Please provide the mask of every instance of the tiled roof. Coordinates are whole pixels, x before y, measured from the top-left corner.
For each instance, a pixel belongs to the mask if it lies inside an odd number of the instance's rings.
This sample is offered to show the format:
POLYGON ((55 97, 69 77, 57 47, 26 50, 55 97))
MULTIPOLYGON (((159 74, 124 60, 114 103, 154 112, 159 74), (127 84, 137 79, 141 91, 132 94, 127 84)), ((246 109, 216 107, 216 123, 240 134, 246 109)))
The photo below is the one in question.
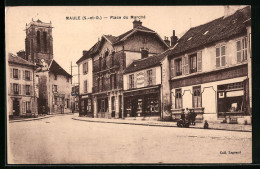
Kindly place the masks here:
POLYGON ((11 62, 19 64, 27 65, 32 66, 36 66, 34 64, 26 60, 11 53, 9 53, 8 56, 8 61, 11 62))
POLYGON ((246 32, 246 28, 244 23, 242 23, 250 18, 251 18, 251 10, 250 6, 248 6, 235 12, 234 14, 227 17, 221 17, 205 24, 189 29, 178 41, 178 43, 176 46, 169 54, 174 55, 180 54, 196 48, 198 48, 215 43, 222 40, 228 39, 237 35, 239 35, 246 32))
POLYGON ((50 66, 49 71, 52 72, 56 74, 60 74, 61 75, 72 77, 72 76, 63 69, 57 62, 53 59, 50 66))
MULTIPOLYGON (((124 38, 131 34, 132 33, 136 31, 144 31, 154 33, 156 34, 156 32, 148 28, 141 25, 128 31, 116 37, 117 36, 107 35, 103 35, 103 37, 110 41, 112 44, 113 45, 119 42, 124 38)), ((91 48, 88 53, 87 53, 83 56, 76 62, 77 64, 82 61, 86 59, 96 52, 97 52, 99 47, 102 43, 100 42, 103 40, 96 42, 97 43, 93 46, 91 48)), ((161 39, 164 44, 168 47, 166 43, 161 39)))
POLYGON ((159 65, 162 60, 166 55, 166 53, 162 53, 162 54, 151 56, 143 59, 135 60, 126 68, 124 74, 129 73, 144 69, 152 67, 159 65))

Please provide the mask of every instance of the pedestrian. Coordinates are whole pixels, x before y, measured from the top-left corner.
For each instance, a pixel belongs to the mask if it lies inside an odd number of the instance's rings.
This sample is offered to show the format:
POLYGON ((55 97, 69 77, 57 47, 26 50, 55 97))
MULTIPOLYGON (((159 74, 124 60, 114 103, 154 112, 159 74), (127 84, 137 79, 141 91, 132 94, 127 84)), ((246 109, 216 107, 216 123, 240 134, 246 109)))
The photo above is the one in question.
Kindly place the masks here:
POLYGON ((182 118, 183 122, 185 121, 185 117, 184 110, 183 108, 181 114, 181 120, 182 118))
POLYGON ((194 125, 195 125, 196 114, 193 109, 191 112, 191 124, 194 125))
POLYGON ((186 108, 185 111, 185 121, 186 119, 189 123, 190 119, 190 112, 188 108, 186 108))
POLYGON ((208 124, 207 120, 205 120, 204 125, 204 129, 208 129, 209 128, 209 124, 208 124))

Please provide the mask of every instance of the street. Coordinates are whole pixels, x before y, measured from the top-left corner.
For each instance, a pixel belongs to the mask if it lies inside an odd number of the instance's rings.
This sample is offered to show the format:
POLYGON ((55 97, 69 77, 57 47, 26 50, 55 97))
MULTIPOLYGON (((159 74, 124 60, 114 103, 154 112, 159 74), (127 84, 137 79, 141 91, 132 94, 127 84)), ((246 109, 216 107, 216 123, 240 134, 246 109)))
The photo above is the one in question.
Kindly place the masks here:
POLYGON ((147 126, 89 122, 74 120, 71 118, 79 114, 73 115, 60 115, 40 120, 19 122, 9 123, 8 129, 9 133, 8 154, 8 164, 87 164, 110 163, 251 163, 252 153, 252 132, 241 132, 217 130, 210 130, 170 127, 147 126))

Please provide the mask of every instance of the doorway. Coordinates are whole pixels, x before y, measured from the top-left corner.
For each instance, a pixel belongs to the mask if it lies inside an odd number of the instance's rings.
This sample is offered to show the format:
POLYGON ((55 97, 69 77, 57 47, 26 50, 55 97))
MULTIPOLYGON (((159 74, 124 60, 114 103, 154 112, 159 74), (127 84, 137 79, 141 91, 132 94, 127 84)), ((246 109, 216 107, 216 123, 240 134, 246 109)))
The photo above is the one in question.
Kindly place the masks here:
POLYGON ((20 112, 20 104, 18 99, 16 97, 13 101, 13 115, 15 116, 19 116, 20 112))

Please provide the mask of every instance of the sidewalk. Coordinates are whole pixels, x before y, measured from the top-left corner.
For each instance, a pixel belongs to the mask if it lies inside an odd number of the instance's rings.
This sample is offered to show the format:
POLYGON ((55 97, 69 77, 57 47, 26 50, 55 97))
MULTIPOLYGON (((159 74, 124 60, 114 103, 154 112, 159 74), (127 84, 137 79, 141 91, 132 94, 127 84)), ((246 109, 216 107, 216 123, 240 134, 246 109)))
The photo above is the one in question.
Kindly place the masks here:
MULTIPOLYGON (((139 120, 130 119, 132 120, 126 119, 114 119, 98 118, 80 117, 74 117, 71 119, 82 121, 92 122, 107 123, 125 124, 136 125, 157 126, 166 127, 177 127, 177 122, 156 121, 142 120, 137 119, 139 120)), ((209 129, 218 130, 236 131, 243 132, 252 132, 252 125, 248 125, 232 124, 225 124, 213 123, 209 123, 209 129)), ((203 123, 196 123, 196 126, 190 125, 190 128, 199 129, 203 129, 203 123)))
POLYGON ((13 119, 9 119, 9 123, 17 122, 28 121, 38 120, 52 117, 57 116, 66 115, 70 115, 74 114, 70 112, 66 112, 63 114, 50 114, 38 115, 38 117, 30 117, 32 118, 26 117, 28 118, 24 117, 20 117, 13 119))

